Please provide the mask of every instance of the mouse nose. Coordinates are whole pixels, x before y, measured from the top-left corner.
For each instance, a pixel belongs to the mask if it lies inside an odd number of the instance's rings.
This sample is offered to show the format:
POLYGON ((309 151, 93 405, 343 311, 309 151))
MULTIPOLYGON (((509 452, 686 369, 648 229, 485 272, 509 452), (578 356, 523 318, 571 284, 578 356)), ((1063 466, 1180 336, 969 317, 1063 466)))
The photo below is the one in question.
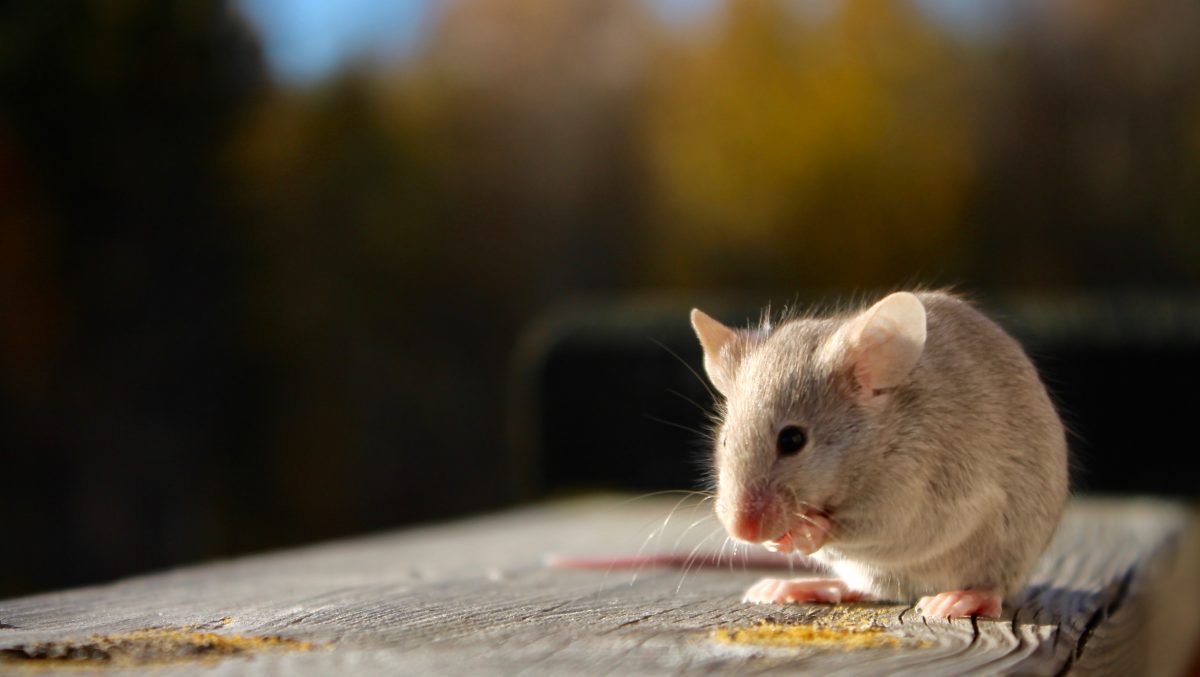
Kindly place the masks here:
POLYGON ((734 503, 725 522, 726 529, 733 537, 746 542, 758 543, 768 540, 781 534, 772 531, 778 522, 782 512, 781 500, 777 493, 768 489, 761 489, 749 493, 741 500, 734 503))
POLYGON ((761 537, 762 513, 751 510, 740 510, 735 513, 727 529, 733 537, 746 542, 757 543, 762 541, 761 537))

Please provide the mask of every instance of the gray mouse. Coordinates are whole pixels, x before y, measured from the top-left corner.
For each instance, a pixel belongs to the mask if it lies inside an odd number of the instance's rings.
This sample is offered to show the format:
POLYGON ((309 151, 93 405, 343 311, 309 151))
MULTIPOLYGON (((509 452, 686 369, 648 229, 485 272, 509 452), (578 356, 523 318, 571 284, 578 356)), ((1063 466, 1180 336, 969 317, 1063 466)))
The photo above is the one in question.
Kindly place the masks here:
POLYGON ((835 602, 863 599, 913 601, 924 615, 934 617, 1001 616, 1003 603, 1019 593, 1057 526, 1068 495, 1068 459, 1064 428, 1033 364, 1014 338, 962 299, 945 292, 897 292, 860 311, 824 317, 794 317, 748 330, 734 330, 696 309, 690 318, 703 349, 706 374, 723 398, 716 432, 714 462, 717 516, 731 537, 772 550, 810 555, 836 574, 836 578, 764 579, 747 590, 745 601, 758 603, 835 602))

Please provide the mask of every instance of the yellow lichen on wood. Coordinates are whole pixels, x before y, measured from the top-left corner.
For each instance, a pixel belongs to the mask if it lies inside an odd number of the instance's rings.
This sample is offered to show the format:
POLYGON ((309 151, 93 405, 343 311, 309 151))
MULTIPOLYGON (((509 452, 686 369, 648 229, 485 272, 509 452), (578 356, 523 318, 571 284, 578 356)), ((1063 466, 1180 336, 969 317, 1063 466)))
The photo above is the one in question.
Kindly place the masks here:
POLYGON ((740 628, 719 628, 713 631, 712 638, 718 642, 735 645, 763 646, 781 648, 817 647, 821 648, 856 649, 884 647, 894 648, 901 646, 900 640, 877 627, 833 628, 807 624, 784 624, 762 621, 759 625, 740 628))
MULTIPOLYGON (((235 634, 219 634, 201 626, 146 628, 123 633, 97 634, 83 639, 52 641, 16 646, 0 651, 0 661, 17 662, 28 665, 63 666, 113 665, 117 666, 140 665, 196 660, 209 660, 261 651, 307 651, 313 648, 313 643, 276 636, 246 636, 235 634)), ((229 620, 223 619, 219 625, 225 625, 229 620)))

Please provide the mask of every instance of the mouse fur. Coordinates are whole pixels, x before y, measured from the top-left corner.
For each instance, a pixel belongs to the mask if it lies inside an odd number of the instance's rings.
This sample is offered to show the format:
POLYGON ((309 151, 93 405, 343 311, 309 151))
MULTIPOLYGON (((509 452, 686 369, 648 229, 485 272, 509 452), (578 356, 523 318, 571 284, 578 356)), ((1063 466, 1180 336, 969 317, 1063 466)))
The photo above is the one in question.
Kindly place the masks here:
POLYGON ((966 301, 945 291, 897 292, 868 308, 822 317, 791 317, 778 324, 743 330, 730 329, 697 310, 691 318, 704 350, 707 376, 721 394, 713 465, 718 515, 732 535, 751 542, 770 543, 796 532, 805 522, 823 525, 813 557, 833 570, 850 590, 876 599, 902 601, 949 590, 987 590, 1009 600, 1020 591, 1057 526, 1068 495, 1067 445, 1064 428, 1035 368, 1015 339, 966 301), (795 425, 806 431, 806 447, 786 456, 776 447, 780 430, 795 425))

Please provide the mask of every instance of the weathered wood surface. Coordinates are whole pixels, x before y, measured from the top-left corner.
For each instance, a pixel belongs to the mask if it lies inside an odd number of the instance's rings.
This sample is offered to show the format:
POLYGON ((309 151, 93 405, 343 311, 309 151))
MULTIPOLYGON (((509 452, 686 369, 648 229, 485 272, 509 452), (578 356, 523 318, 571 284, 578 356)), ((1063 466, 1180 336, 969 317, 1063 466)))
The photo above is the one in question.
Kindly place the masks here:
POLYGON ((0 672, 53 671, 100 665, 108 673, 233 674, 658 674, 692 672, 855 674, 1075 673, 1178 674, 1190 660, 1200 628, 1200 534, 1194 512, 1183 505, 1152 500, 1078 500, 1071 506, 1022 603, 999 620, 926 620, 907 605, 755 606, 738 602, 744 588, 765 573, 728 565, 718 569, 571 570, 544 566, 547 553, 608 556, 637 551, 685 555, 718 550, 725 540, 703 506, 682 505, 663 528, 676 500, 595 497, 547 504, 456 523, 193 567, 95 587, 0 602, 0 672), (798 641, 782 648, 716 640, 721 629, 751 627, 765 619, 782 626, 831 630, 834 641, 798 641))

